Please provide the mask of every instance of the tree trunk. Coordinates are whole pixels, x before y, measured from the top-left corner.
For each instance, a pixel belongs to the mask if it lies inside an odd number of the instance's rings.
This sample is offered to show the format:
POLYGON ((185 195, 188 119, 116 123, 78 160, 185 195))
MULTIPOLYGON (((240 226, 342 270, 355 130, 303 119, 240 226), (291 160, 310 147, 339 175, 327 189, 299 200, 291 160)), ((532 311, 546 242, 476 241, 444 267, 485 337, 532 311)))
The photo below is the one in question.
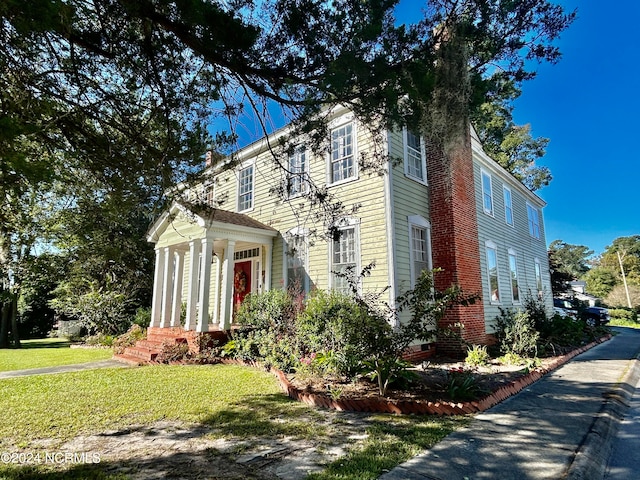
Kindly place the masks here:
POLYGON ((10 312, 11 304, 7 302, 2 302, 4 303, 0 303, 1 316, 0 325, 0 348, 9 348, 9 343, 8 336, 9 330, 10 312))
POLYGON ((10 305, 11 313, 11 328, 13 340, 13 344, 14 348, 21 348, 20 337, 18 327, 17 316, 18 304, 17 306, 18 294, 13 292, 10 305))

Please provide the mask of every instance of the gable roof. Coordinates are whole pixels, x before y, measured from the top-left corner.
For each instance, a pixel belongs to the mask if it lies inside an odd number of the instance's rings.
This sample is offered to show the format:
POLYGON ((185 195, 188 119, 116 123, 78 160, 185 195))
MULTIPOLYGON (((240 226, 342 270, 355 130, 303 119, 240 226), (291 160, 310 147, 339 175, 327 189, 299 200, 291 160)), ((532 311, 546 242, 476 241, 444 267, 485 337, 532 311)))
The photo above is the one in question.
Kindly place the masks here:
POLYGON ((242 231, 248 233, 257 233, 269 236, 276 236, 278 232, 272 227, 264 224, 246 215, 208 206, 205 204, 189 204, 182 202, 174 201, 170 208, 163 213, 152 225, 147 232, 147 241, 155 243, 173 220, 177 214, 181 213, 193 220, 193 222, 202 227, 225 230, 231 229, 242 231))

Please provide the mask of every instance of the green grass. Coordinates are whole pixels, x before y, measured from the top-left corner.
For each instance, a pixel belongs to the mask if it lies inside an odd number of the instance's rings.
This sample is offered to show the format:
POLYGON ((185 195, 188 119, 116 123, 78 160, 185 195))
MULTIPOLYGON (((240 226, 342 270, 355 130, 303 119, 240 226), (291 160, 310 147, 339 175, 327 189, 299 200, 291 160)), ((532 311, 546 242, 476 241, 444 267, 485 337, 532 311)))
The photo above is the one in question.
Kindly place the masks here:
MULTIPOLYGON (((39 375, 0 380, 3 418, 12 420, 0 423, 0 451, 35 451, 41 449, 39 440, 48 439, 47 450, 54 450, 73 437, 106 432, 126 432, 137 426, 150 425, 161 420, 210 425, 212 436, 241 440, 259 441, 271 438, 289 437, 317 442, 323 448, 331 446, 333 438, 344 438, 340 413, 316 410, 286 397, 281 393, 276 380, 271 374, 251 368, 232 365, 176 366, 159 365, 129 369, 105 369, 50 375, 39 375)), ((447 434, 469 422, 465 417, 440 418, 412 416, 375 415, 364 423, 368 436, 365 440, 352 443, 346 456, 327 466, 326 471, 309 477, 314 480, 345 479, 371 479, 438 442, 447 434)), ((94 478, 109 480, 119 480, 128 478, 109 470, 115 465, 108 462, 95 465, 79 465, 63 472, 54 466, 41 465, 37 466, 0 465, 0 480, 45 479, 52 480, 94 478)), ((233 463, 233 456, 222 460, 233 463)))
POLYGON ((0 349, 0 371, 20 370, 74 364, 108 359, 112 357, 113 353, 111 349, 70 348, 70 343, 63 339, 39 339, 21 341, 22 348, 16 349, 0 349))
POLYGON ((612 318, 609 323, 608 325, 611 326, 627 327, 632 328, 636 328, 636 329, 640 328, 640 323, 630 320, 619 318, 612 318))

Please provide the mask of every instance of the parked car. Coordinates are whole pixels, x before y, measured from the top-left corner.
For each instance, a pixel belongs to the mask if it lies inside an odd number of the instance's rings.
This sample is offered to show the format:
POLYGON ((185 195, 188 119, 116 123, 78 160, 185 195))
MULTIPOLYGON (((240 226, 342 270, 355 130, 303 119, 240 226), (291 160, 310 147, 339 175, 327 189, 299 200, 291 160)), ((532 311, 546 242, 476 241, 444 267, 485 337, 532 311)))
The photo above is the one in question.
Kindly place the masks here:
POLYGON ((600 307, 587 307, 583 313, 583 317, 588 325, 593 326, 598 326, 606 324, 610 321, 610 317, 608 309, 600 307))
POLYGON ((577 320, 578 316, 577 310, 569 300, 565 299, 557 298, 553 298, 554 309, 554 313, 558 314, 562 316, 567 316, 577 320))

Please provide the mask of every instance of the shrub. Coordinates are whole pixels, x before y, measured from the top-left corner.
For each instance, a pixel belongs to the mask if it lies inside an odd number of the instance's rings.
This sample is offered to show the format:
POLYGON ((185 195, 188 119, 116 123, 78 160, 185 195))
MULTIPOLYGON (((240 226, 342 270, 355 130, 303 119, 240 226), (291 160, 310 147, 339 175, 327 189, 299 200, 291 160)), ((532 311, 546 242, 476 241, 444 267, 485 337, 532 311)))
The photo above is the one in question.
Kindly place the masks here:
POLYGON ((121 335, 114 339, 113 344, 114 351, 116 354, 120 354, 124 353, 125 348, 135 345, 138 340, 142 340, 146 338, 146 330, 139 325, 134 323, 127 332, 121 335))
POLYGON ((98 334, 86 337, 84 341, 85 344, 91 346, 97 346, 110 347, 113 345, 115 338, 111 335, 104 334, 99 332, 98 334))
POLYGON ((156 361, 160 363, 165 363, 180 362, 189 359, 190 357, 189 345, 186 343, 164 343, 160 352, 156 358, 156 361))
POLYGON ((638 323, 637 313, 633 310, 618 308, 615 309, 609 309, 609 313, 611 318, 611 320, 615 320, 627 322, 633 322, 638 323))
POLYGON ((449 370, 447 376, 447 392, 452 400, 472 400, 487 392, 478 385, 476 376, 470 371, 466 370, 463 368, 456 368, 449 370))
POLYGON ((473 345, 473 347, 467 349, 467 355, 465 359, 465 363, 469 365, 474 366, 486 365, 489 363, 490 357, 487 351, 487 347, 484 345, 473 345))
POLYGON ((537 342, 539 338, 539 333, 534 327, 533 321, 530 317, 528 312, 524 311, 507 310, 501 309, 501 315, 497 317, 497 330, 496 335, 500 343, 502 353, 513 353, 523 356, 529 356, 536 353, 537 342))
POLYGON ((133 320, 133 324, 137 325, 143 329, 148 327, 151 323, 151 307, 139 307, 136 311, 133 320))

